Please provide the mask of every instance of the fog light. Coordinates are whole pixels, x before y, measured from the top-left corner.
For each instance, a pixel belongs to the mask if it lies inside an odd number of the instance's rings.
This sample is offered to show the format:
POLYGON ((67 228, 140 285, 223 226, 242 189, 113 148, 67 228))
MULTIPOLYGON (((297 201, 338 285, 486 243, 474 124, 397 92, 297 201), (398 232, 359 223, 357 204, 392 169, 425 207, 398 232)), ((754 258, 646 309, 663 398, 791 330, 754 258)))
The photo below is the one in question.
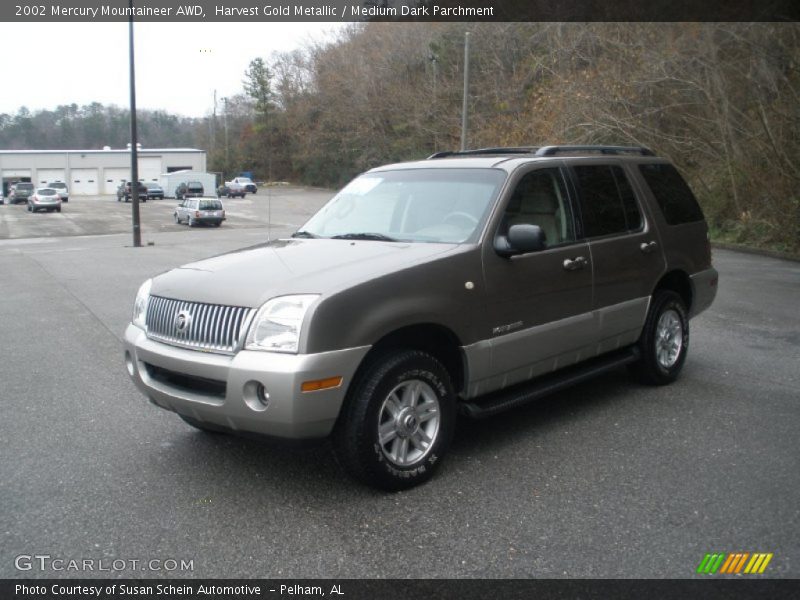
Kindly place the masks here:
POLYGON ((266 410, 270 401, 270 394, 264 385, 260 382, 251 380, 246 383, 243 390, 243 397, 246 404, 250 409, 259 412, 266 410))

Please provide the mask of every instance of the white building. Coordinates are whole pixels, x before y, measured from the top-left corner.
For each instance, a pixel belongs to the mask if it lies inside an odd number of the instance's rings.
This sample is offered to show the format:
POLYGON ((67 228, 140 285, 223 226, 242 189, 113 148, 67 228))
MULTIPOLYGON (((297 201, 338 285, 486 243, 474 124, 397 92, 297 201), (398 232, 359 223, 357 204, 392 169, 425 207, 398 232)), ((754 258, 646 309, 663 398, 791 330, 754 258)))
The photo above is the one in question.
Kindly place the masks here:
MULTIPOLYGON (((42 186, 50 182, 59 181, 67 183, 71 195, 91 195, 114 194, 120 183, 130 180, 131 149, 111 149, 107 147, 102 150, 0 150, 0 177, 3 193, 7 195, 9 186, 20 181, 32 182, 37 186, 42 186)), ((138 178, 144 182, 158 182, 161 174, 181 170, 206 171, 206 151, 188 148, 146 149, 138 150, 138 178)))

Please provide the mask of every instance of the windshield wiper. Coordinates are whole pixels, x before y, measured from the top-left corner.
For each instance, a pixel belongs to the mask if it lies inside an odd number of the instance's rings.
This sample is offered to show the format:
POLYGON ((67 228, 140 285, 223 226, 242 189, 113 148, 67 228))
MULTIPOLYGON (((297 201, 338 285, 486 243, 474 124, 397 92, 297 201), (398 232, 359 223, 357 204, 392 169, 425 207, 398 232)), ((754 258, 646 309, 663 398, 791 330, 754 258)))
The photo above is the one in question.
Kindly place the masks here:
POLYGON ((349 233, 331 236, 331 239, 365 240, 396 242, 396 239, 380 233, 358 232, 360 233, 349 233))
POLYGON ((319 236, 310 232, 303 230, 298 230, 290 237, 295 238, 307 238, 312 239, 319 238, 319 236))

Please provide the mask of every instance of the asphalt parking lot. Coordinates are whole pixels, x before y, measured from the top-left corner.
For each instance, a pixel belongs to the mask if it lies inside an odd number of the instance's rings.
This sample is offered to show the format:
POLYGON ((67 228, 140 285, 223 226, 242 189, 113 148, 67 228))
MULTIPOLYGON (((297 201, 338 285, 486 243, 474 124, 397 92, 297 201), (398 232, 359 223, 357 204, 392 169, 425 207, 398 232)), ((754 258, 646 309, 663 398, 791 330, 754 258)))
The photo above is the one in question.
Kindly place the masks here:
POLYGON ((130 207, 108 198, 73 198, 60 214, 28 214, 23 206, 0 206, 0 382, 3 485, 0 490, 0 577, 86 577, 110 573, 17 569, 17 556, 43 554, 60 559, 126 561, 113 575, 137 577, 441 577, 524 578, 537 577, 690 578, 707 552, 769 552, 775 555, 764 577, 800 577, 800 452, 796 443, 800 419, 800 318, 800 264, 728 251, 715 251, 721 291, 713 307, 692 322, 691 351, 681 379, 670 387, 645 388, 631 382, 623 369, 518 410, 481 422, 460 421, 450 455, 434 481, 405 493, 384 494, 357 485, 341 474, 326 445, 296 448, 194 431, 177 417, 151 406, 127 378, 120 341, 137 287, 146 278, 177 265, 290 233, 330 196, 330 192, 291 188, 275 191, 267 208, 266 193, 226 202, 229 219, 221 228, 189 228, 171 223, 172 200, 143 204, 142 238, 153 246, 131 248, 130 207), (143 571, 139 561, 155 560, 193 561, 191 570, 143 571))
MULTIPOLYGON (((132 232, 132 203, 118 202, 115 196, 72 196, 67 203, 62 203, 62 213, 41 211, 34 213, 27 212, 26 204, 0 205, 0 240, 8 239, 92 235, 132 232)), ((223 227, 244 228, 265 227, 269 224, 276 229, 291 229, 300 225, 320 206, 332 196, 331 191, 296 187, 277 187, 273 188, 261 188, 257 194, 248 194, 244 198, 222 199, 227 219, 223 227), (277 218, 270 219, 273 211, 277 218)), ((188 229, 186 224, 176 225, 173 216, 178 200, 167 198, 148 201, 140 204, 141 231, 144 236, 162 232, 183 231, 188 229)))

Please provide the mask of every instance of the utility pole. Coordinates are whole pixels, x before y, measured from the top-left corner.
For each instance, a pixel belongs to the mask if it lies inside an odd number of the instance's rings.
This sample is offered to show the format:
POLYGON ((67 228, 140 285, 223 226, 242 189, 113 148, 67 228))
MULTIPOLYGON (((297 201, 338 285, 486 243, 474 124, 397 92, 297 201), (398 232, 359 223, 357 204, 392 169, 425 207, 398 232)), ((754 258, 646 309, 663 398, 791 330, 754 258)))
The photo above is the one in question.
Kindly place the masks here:
POLYGON ((130 122, 131 144, 131 189, 132 207, 133 247, 141 247, 141 238, 139 204, 138 155, 136 110, 135 77, 134 44, 134 20, 133 16, 134 0, 129 0, 130 13, 129 22, 129 63, 130 85, 130 122))
POLYGON ((462 113, 461 151, 467 150, 466 149, 468 114, 469 69, 469 50, 470 32, 465 32, 464 61, 464 83, 463 90, 462 113))
MULTIPOLYGON (((437 112, 437 76, 438 58, 436 54, 433 52, 428 56, 432 66, 432 98, 433 118, 433 122, 436 123, 437 112)), ((434 152, 438 152, 438 128, 434 128, 434 152)))
MULTIPOLYGON (((228 98, 224 96, 223 100, 224 104, 224 127, 225 149, 225 165, 223 171, 229 171, 229 152, 228 129, 228 98)), ((223 172, 223 184, 225 175, 223 172)))

